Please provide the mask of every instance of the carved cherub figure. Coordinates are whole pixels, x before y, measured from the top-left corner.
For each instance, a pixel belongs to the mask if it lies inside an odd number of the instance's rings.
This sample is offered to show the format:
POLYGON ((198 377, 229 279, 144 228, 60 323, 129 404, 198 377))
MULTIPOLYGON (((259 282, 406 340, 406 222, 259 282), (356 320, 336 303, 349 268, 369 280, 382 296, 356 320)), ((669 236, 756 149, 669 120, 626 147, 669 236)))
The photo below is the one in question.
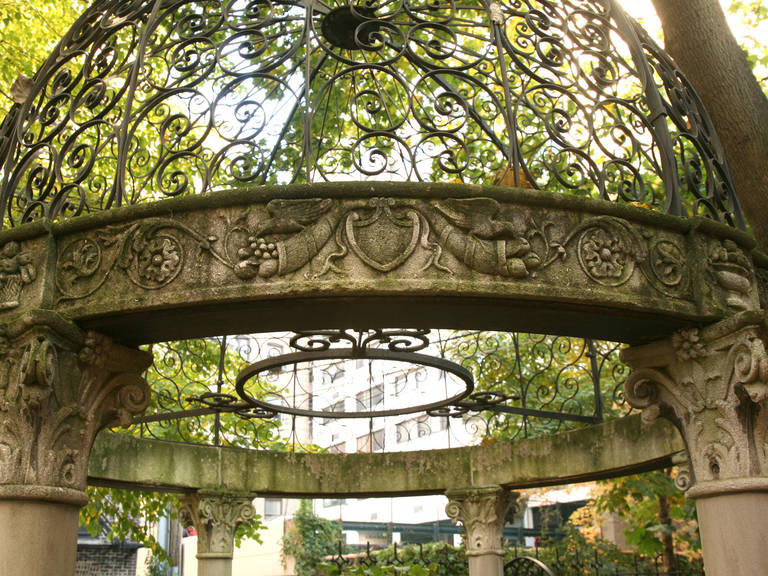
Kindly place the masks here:
POLYGON ((36 279, 36 270, 28 253, 22 251, 18 242, 9 241, 0 250, 0 309, 12 308, 18 306, 22 286, 30 283, 36 279))

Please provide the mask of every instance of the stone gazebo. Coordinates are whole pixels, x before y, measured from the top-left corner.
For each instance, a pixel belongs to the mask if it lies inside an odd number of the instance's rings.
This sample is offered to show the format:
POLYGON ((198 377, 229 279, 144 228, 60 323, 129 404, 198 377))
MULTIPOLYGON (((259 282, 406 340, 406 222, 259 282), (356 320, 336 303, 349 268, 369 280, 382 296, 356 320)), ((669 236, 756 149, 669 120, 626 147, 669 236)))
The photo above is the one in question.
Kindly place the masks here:
POLYGON ((88 483, 184 492, 185 516, 199 527, 201 574, 229 574, 234 527, 253 513, 248 503, 253 495, 381 495, 446 493, 449 513, 466 529, 471 576, 501 573, 501 531, 513 489, 597 478, 667 466, 678 451, 688 450, 682 486, 697 503, 708 576, 768 574, 768 451, 766 321, 768 262, 746 230, 719 142, 696 95, 668 57, 610 0, 469 2, 402 0, 348 4, 338 0, 97 0, 67 33, 0 128, 0 297, 3 369, 0 384, 0 572, 5 576, 72 575, 78 514, 88 483), (368 422, 414 413, 460 426, 473 418, 520 427, 513 441, 427 452, 332 454, 266 450, 244 434, 228 445, 221 421, 240 417, 249 431, 280 416, 314 442, 321 424, 343 418, 368 422), (305 381, 298 395, 263 382, 306 366, 351 362, 385 362, 437 373, 442 383, 425 401, 372 405, 341 413, 305 381), (235 382, 219 377, 172 403, 150 385, 154 352, 183 339, 220 343, 222 368, 232 342, 292 330, 280 354, 243 354, 235 382), (479 363, 488 347, 444 346, 444 334, 486 334, 512 357, 518 376, 490 379, 479 363), (588 374, 563 381, 525 379, 535 346, 521 347, 519 334, 538 333, 551 359, 588 374), (617 349, 604 342, 623 342, 624 398, 643 415, 627 415, 620 391, 606 400, 604 365, 618 366, 617 349), (161 441, 147 436, 184 440, 184 421, 216 433, 210 444, 161 441), (180 433, 161 435, 152 426, 165 422, 180 433), (122 424, 137 434, 97 433, 122 424))

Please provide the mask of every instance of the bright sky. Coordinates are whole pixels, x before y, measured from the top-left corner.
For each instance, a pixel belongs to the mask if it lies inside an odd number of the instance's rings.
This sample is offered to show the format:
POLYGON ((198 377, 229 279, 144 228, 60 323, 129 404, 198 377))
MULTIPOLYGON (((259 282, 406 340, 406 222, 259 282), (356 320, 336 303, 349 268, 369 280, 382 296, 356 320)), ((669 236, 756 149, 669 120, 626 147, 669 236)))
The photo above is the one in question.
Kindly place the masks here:
MULTIPOLYGON (((654 36, 661 38, 661 27, 652 5, 651 0, 619 0, 619 2, 628 13, 643 24, 644 27, 654 36)), ((731 0, 720 0, 734 34, 737 38, 748 34, 748 31, 743 22, 740 21, 738 15, 730 14, 727 8, 731 5, 731 0)), ((768 26, 765 22, 761 29, 768 26)))

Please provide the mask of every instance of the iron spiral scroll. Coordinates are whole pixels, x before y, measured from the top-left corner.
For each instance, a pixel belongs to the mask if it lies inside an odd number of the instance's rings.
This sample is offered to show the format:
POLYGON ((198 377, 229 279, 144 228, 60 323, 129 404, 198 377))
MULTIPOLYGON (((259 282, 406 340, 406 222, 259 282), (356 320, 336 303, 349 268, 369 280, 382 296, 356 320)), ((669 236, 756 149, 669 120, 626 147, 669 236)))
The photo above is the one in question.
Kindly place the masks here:
POLYGON ((31 88, 7 116, 0 130, 0 199, 4 228, 40 219, 63 220, 79 215, 166 198, 256 185, 351 180, 450 182, 530 188, 633 204, 681 216, 702 215, 739 227, 744 226, 719 141, 697 96, 669 58, 610 0, 504 0, 500 2, 440 0, 324 0, 97 0, 75 24, 34 78, 31 88))

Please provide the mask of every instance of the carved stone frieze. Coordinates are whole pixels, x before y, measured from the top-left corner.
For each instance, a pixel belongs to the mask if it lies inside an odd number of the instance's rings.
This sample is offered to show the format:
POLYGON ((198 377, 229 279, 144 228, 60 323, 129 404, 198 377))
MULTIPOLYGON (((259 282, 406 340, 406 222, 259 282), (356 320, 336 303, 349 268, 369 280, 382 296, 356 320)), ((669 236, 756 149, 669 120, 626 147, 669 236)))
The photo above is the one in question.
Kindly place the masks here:
POLYGON ((606 338, 633 338, 635 329, 657 336, 686 320, 708 322, 757 305, 754 264, 747 262, 749 244, 719 227, 669 219, 646 210, 519 194, 503 194, 495 190, 469 190, 373 184, 310 198, 306 189, 297 187, 295 196, 272 197, 273 188, 245 191, 206 198, 164 203, 162 209, 130 208, 111 219, 84 217, 76 227, 55 227, 49 237, 25 240, 29 246, 48 246, 56 269, 37 271, 47 279, 26 290, 60 313, 76 320, 97 318, 95 326, 130 325, 131 341, 144 341, 160 334, 173 338, 193 332, 192 321, 160 322, 157 310, 169 319, 194 307, 228 304, 216 318, 217 330, 243 330, 246 309, 276 324, 280 316, 272 313, 285 302, 320 298, 335 306, 342 300, 365 309, 364 299, 390 297, 395 313, 412 316, 412 306, 399 296, 417 296, 424 301, 436 298, 467 298, 468 308, 490 310, 493 298, 523 313, 521 321, 527 326, 535 322, 533 309, 546 308, 552 323, 593 322, 597 315, 606 315, 606 338), (558 316, 555 310, 565 308, 569 313, 558 316))
POLYGON ((701 330, 694 328, 679 331, 667 340, 624 350, 622 358, 632 370, 626 384, 625 395, 630 405, 643 409, 643 420, 650 422, 661 416, 672 420, 680 430, 688 449, 691 467, 685 474, 685 486, 742 479, 763 479, 768 488, 768 355, 766 351, 766 328, 754 313, 744 313, 701 330))
POLYGON ((38 273, 30 253, 23 251, 21 245, 15 241, 8 241, 0 249, 0 310, 12 309, 19 306, 22 291, 25 286, 35 281, 38 273))
POLYGON ((87 333, 83 339, 71 337, 79 332, 74 328, 66 335, 48 325, 19 323, 5 327, 0 350, 0 485, 13 486, 27 485, 56 487, 77 491, 85 490, 88 461, 92 444, 98 431, 108 425, 129 423, 133 415, 142 411, 149 403, 149 387, 140 375, 152 361, 148 353, 122 347, 95 333, 87 333))
POLYGON ((446 491, 449 502, 446 507, 446 513, 455 525, 460 522, 464 526, 467 556, 505 555, 502 543, 503 529, 508 517, 514 515, 517 507, 517 494, 501 486, 492 486, 479 488, 446 491))
POLYGON ((318 278, 330 273, 347 274, 340 263, 352 255, 365 267, 385 275, 418 258, 420 272, 431 268, 449 276, 465 274, 464 270, 518 280, 534 279, 544 268, 577 266, 589 282, 608 287, 617 287, 628 283, 638 269, 650 286, 664 295, 682 298, 690 294, 690 281, 683 245, 670 237, 644 236, 623 219, 609 216, 592 216, 575 223, 549 221, 549 210, 512 212, 495 198, 446 198, 433 200, 375 197, 366 199, 342 201, 326 198, 271 200, 263 206, 244 211, 222 226, 209 226, 204 232, 176 218, 150 218, 130 225, 111 226, 63 244, 58 257, 57 286, 60 300, 82 299, 99 290, 116 270, 122 270, 133 285, 148 290, 157 290, 173 283, 187 267, 200 266, 200 260, 189 252, 207 253, 213 261, 225 265, 239 280, 267 279, 284 276, 307 267, 317 258, 319 270, 304 273, 307 278, 318 278), (444 254, 451 254, 455 260, 448 262, 444 254), (536 220, 548 218, 542 225, 536 220))
POLYGON ((182 506, 180 512, 181 521, 186 526, 194 526, 198 534, 198 558, 231 558, 233 554, 235 533, 240 524, 246 524, 256 519, 255 511, 252 503, 253 497, 248 495, 221 493, 211 493, 199 492, 185 495, 182 499, 182 506))

